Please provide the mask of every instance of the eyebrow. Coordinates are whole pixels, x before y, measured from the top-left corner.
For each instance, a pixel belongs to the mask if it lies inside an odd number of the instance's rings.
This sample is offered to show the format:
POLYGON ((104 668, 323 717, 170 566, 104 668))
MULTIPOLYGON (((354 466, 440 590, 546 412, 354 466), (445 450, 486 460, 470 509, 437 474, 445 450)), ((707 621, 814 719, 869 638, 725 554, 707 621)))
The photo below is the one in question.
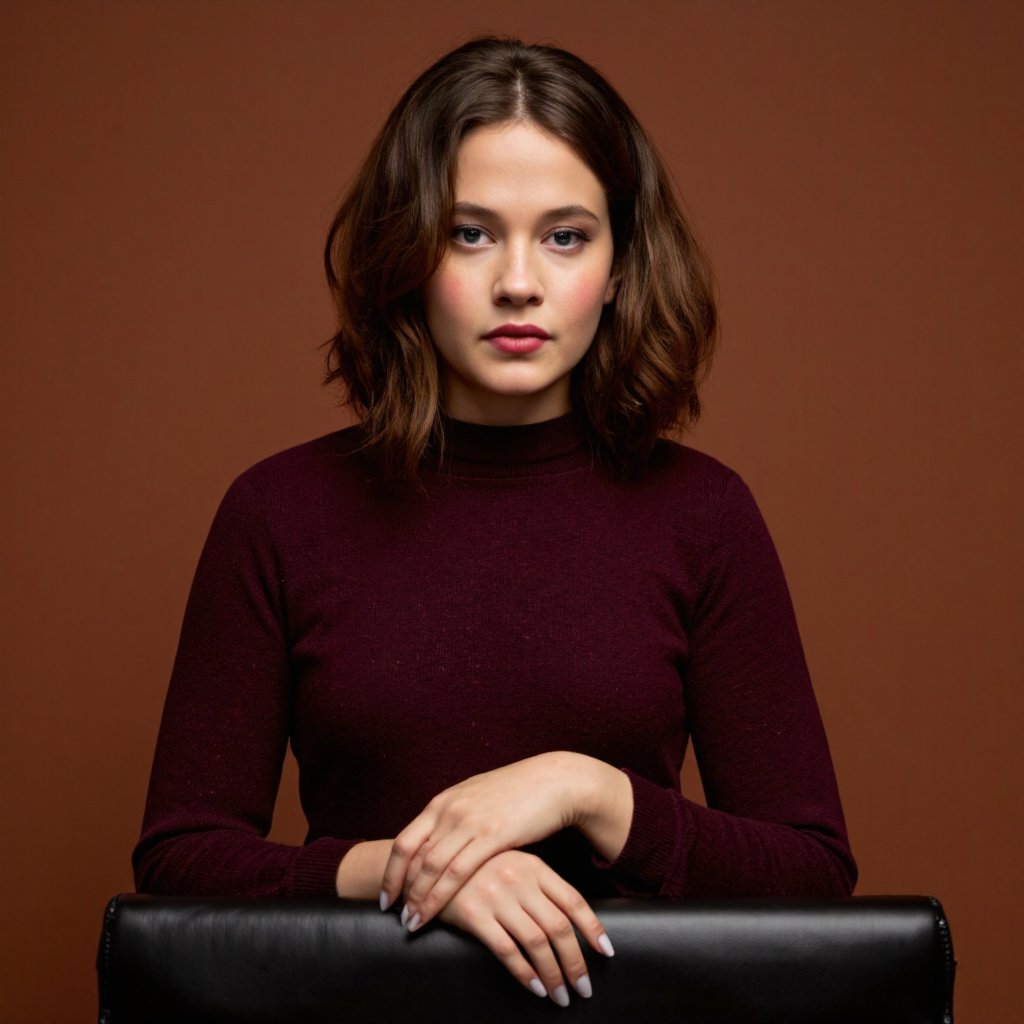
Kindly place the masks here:
MULTIPOLYGON (((600 224, 600 218, 587 208, 579 204, 570 204, 545 211, 540 218, 544 220, 575 217, 586 217, 600 224)), ((452 209, 452 213, 460 213, 480 217, 488 217, 501 220, 500 216, 496 211, 481 205, 468 202, 456 202, 452 209)))

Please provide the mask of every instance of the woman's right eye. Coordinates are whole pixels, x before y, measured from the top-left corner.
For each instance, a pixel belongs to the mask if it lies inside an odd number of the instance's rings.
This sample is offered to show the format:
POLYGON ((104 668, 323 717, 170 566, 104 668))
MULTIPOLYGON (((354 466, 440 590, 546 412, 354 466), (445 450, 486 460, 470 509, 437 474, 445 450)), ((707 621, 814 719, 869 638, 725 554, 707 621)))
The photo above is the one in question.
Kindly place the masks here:
POLYGON ((483 233, 481 228, 469 226, 459 226, 452 229, 452 237, 457 240, 462 241, 465 245, 474 246, 481 240, 483 233))

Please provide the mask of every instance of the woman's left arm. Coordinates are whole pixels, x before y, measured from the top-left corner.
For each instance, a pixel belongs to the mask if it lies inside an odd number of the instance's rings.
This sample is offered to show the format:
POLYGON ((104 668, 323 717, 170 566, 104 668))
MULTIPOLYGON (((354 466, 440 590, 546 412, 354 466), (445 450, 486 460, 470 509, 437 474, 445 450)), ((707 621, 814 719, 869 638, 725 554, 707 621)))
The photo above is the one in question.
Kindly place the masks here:
POLYGON ((698 896, 737 895, 848 896, 857 880, 827 742, 811 684, 783 571, 765 522, 746 484, 730 471, 721 488, 716 541, 708 551, 701 589, 687 622, 689 657, 684 684, 687 718, 708 803, 702 805, 631 770, 567 751, 545 754, 465 781, 440 794, 403 832, 385 871, 386 900, 393 902, 408 874, 407 906, 425 922, 437 912, 479 864, 499 850, 532 842, 564 827, 578 827, 594 848, 593 860, 625 895, 698 896), (449 808, 460 806, 467 828, 460 829, 449 808))
POLYGON ((770 534, 750 490, 739 476, 729 470, 721 488, 715 538, 706 558, 699 594, 687 616, 689 655, 684 680, 686 715, 708 805, 704 806, 621 765, 633 791, 633 813, 626 844, 614 859, 595 853, 594 865, 608 870, 622 894, 669 896, 846 896, 852 891, 858 873, 850 848, 829 748, 811 682, 784 573, 770 534))
POLYGON ((411 879, 405 900, 409 918, 419 914, 421 924, 435 916, 470 877, 494 854, 532 844, 566 828, 580 828, 600 854, 613 858, 625 843, 631 815, 631 790, 627 776, 606 763, 585 755, 565 750, 544 753, 471 777, 439 793, 395 838, 383 877, 382 908, 390 906, 411 879))

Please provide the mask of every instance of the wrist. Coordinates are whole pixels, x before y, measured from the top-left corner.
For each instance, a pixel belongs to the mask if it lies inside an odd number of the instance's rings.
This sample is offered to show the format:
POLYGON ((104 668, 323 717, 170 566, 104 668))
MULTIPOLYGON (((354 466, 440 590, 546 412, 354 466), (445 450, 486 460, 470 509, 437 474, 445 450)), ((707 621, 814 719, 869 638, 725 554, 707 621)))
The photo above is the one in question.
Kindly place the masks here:
POLYGON ((348 850, 339 863, 336 874, 336 893, 340 898, 351 899, 370 899, 377 900, 382 886, 383 874, 393 843, 392 839, 359 842, 348 850))
POLYGON ((579 787, 574 824, 586 837, 594 849, 610 862, 616 859, 624 846, 632 823, 633 809, 632 783, 624 771, 601 760, 583 755, 575 755, 585 762, 579 766, 579 787))
POLYGON ((551 777, 558 780, 561 786, 561 799, 563 818, 563 827, 576 828, 582 831, 598 810, 602 780, 608 781, 604 770, 614 770, 603 761, 574 751, 558 750, 541 755, 549 760, 549 770, 551 777))

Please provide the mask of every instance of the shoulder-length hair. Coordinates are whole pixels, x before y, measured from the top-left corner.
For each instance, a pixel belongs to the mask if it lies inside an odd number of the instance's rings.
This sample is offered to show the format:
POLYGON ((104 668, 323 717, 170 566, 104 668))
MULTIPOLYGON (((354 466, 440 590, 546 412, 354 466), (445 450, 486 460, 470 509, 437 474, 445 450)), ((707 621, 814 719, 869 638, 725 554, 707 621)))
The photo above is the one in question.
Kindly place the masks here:
POLYGON ((323 258, 338 315, 338 330, 328 341, 326 384, 340 379, 363 425, 367 450, 386 479, 414 481, 428 447, 443 444, 444 401, 441 365, 426 325, 420 290, 442 262, 449 244, 457 155, 461 140, 472 128, 524 120, 568 144, 599 179, 607 196, 614 246, 612 273, 618 276, 617 296, 604 308, 593 343, 571 376, 571 403, 583 413, 594 450, 604 463, 625 478, 642 470, 660 434, 683 430, 700 416, 698 388, 713 356, 716 320, 711 269, 675 198, 667 173, 642 127, 616 90, 589 64, 562 49, 485 36, 468 42, 439 59, 413 82, 390 114, 331 223, 323 258))

